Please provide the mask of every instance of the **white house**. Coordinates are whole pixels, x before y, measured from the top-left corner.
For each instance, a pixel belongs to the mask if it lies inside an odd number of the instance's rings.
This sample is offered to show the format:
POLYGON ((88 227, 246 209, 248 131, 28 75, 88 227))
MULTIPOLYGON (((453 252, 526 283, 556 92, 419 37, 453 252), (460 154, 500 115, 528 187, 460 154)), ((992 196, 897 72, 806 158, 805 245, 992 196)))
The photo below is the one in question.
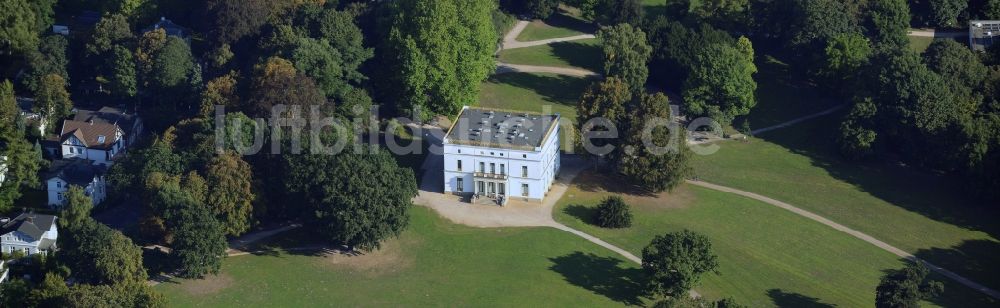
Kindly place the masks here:
POLYGON ((78 110, 73 119, 64 121, 60 135, 61 156, 65 159, 83 159, 90 160, 97 164, 110 165, 119 154, 124 153, 125 149, 136 141, 142 130, 142 121, 134 114, 130 114, 121 109, 108 107, 104 107, 97 111, 78 110))
POLYGON ((1 219, 2 227, 0 227, 0 251, 10 254, 16 251, 22 252, 26 255, 31 255, 39 253, 47 253, 55 250, 58 234, 56 222, 57 216, 29 213, 23 213, 13 219, 1 219))
POLYGON ((444 192, 468 196, 475 202, 489 202, 503 205, 510 197, 530 201, 541 201, 547 194, 560 168, 559 115, 545 115, 464 107, 443 140, 444 176, 444 192))
POLYGON ((7 158, 6 156, 0 156, 0 186, 2 186, 6 178, 7 170, 7 166, 6 162, 7 158))
POLYGON ((96 206, 105 200, 107 196, 105 175, 106 169, 105 165, 95 164, 91 161, 79 159, 63 159, 53 161, 49 171, 45 177, 48 200, 48 205, 54 208, 58 208, 64 205, 67 200, 65 194, 71 185, 77 186, 82 188, 87 196, 91 197, 93 204, 96 206))

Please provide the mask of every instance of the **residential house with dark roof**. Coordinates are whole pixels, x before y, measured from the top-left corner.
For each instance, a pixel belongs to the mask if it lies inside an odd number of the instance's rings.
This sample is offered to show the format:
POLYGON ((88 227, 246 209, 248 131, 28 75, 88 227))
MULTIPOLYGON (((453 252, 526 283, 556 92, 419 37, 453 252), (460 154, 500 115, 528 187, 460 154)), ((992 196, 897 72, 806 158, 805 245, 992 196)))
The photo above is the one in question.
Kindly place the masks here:
POLYGON ((26 255, 31 255, 39 253, 44 253, 46 254, 55 250, 58 235, 56 219, 57 221, 57 216, 29 213, 23 213, 13 219, 6 219, 0 220, 2 224, 0 232, 0 249, 4 253, 13 253, 17 251, 22 252, 26 255))
POLYGON ((105 175, 107 170, 104 164, 95 164, 91 161, 80 159, 63 159, 53 161, 49 170, 45 176, 48 201, 48 205, 57 209, 63 206, 67 200, 65 194, 71 185, 81 187, 86 195, 91 197, 93 204, 96 206, 105 200, 107 195, 105 175))
POLYGON ((166 35, 170 36, 174 36, 178 37, 182 39, 186 42, 190 43, 190 39, 185 30, 185 28, 176 24, 169 19, 161 17, 159 21, 150 27, 143 29, 143 33, 151 31, 158 29, 163 29, 166 35))
POLYGON ((140 135, 143 128, 141 119, 137 115, 128 113, 124 109, 105 107, 97 111, 83 110, 78 110, 73 119, 64 121, 59 137, 61 148, 61 154, 64 159, 84 159, 92 161, 96 164, 110 165, 116 157, 124 152, 126 148, 134 143, 140 135))

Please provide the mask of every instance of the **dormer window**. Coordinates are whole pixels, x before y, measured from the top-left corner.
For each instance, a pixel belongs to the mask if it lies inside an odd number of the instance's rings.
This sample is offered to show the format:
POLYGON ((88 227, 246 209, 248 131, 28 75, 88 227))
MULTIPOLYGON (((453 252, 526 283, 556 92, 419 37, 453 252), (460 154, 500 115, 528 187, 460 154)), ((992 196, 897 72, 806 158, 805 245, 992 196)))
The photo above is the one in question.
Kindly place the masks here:
POLYGON ((100 143, 104 143, 106 140, 106 136, 102 135, 99 135, 97 139, 97 142, 100 143))

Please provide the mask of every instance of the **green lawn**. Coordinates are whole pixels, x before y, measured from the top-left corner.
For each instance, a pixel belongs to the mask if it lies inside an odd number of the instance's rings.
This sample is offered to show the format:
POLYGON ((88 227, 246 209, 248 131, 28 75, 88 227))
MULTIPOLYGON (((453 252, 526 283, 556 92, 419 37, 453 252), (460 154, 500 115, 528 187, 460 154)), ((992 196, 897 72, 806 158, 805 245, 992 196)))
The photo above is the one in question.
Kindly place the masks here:
POLYGON ((166 283, 156 288, 167 295, 170 306, 191 307, 276 307, 329 305, 342 306, 564 306, 620 306, 624 304, 645 304, 638 294, 641 271, 638 266, 571 234, 548 228, 483 229, 450 224, 425 208, 413 208, 411 226, 399 239, 390 241, 382 251, 361 257, 323 256, 278 251, 268 254, 227 258, 224 263, 221 275, 205 280, 185 280, 178 283, 166 283))
POLYGON ((513 64, 533 65, 575 68, 585 69, 597 72, 601 72, 601 41, 598 39, 585 39, 573 41, 554 43, 553 44, 523 48, 505 50, 500 53, 500 61, 513 64))
POLYGON ((575 36, 585 34, 591 34, 595 32, 594 27, 589 23, 580 19, 562 13, 558 13, 546 20, 536 20, 530 23, 525 29, 516 39, 523 42, 557 38, 575 36))
MULTIPOLYGON (((720 260, 720 274, 707 274, 697 291, 709 298, 731 297, 752 307, 778 306, 783 307, 823 307, 827 305, 846 307, 864 307, 873 305, 875 288, 884 270, 901 267, 903 263, 896 256, 848 235, 776 207, 738 196, 691 186, 683 186, 671 194, 656 196, 630 193, 632 189, 612 183, 622 183, 620 179, 585 172, 558 204, 555 215, 557 220, 608 241, 641 256, 641 249, 656 235, 683 229, 693 230, 709 237, 720 260), (603 229, 592 225, 593 207, 607 195, 608 191, 625 194, 627 203, 632 205, 635 219, 633 227, 619 230, 603 229)), ((949 306, 987 306, 982 296, 968 289, 949 284, 947 297, 934 304, 949 306)))
POLYGON ((910 43, 910 47, 916 52, 920 53, 924 52, 935 39, 930 37, 923 37, 909 36, 910 43))
POLYGON ((989 206, 969 199, 960 187, 962 180, 938 176, 898 165, 849 162, 842 160, 836 152, 836 144, 830 137, 839 122, 839 115, 832 115, 781 130, 763 134, 749 143, 731 142, 720 143, 720 150, 714 155, 695 157, 694 164, 697 176, 707 181, 757 193, 787 202, 873 236, 883 241, 992 288, 1000 288, 1000 266, 995 261, 1000 252, 1000 243, 996 240, 1000 230, 1000 215, 989 206))

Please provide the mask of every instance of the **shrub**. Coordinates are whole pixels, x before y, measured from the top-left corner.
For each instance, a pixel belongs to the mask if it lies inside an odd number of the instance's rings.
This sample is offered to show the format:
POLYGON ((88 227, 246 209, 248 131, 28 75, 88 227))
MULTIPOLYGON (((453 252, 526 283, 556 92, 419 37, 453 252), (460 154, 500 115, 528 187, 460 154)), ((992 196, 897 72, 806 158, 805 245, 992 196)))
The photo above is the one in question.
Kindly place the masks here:
POLYGON ((633 216, 629 207, 620 196, 610 196, 603 201, 598 207, 596 215, 596 220, 599 226, 606 228, 626 228, 631 226, 633 216))

